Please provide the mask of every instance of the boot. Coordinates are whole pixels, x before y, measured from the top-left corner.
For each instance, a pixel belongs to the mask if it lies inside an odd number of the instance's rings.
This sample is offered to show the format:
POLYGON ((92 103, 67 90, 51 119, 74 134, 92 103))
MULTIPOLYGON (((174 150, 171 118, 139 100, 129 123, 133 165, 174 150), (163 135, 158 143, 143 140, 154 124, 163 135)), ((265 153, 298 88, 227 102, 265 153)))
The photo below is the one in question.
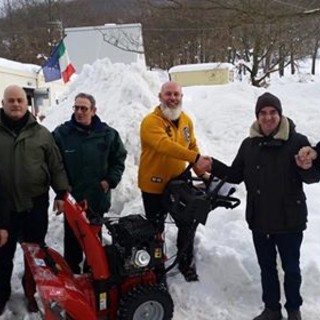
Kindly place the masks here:
POLYGON ((4 301, 0 300, 0 317, 4 312, 7 301, 4 301))
POLYGON ((281 310, 270 310, 272 309, 265 308, 262 313, 253 319, 254 320, 282 320, 282 315, 281 310))
POLYGON ((300 310, 292 310, 294 311, 289 311, 288 314, 288 320, 302 320, 301 314, 300 310))
POLYGON ((0 299, 0 316, 3 314, 6 307, 6 305, 9 299, 0 299))
POLYGON ((187 282, 189 282, 198 281, 199 279, 198 275, 196 271, 196 269, 194 265, 188 265, 180 264, 178 268, 184 277, 187 282))
POLYGON ((35 313, 39 311, 39 309, 35 299, 32 300, 28 301, 27 302, 27 306, 26 306, 29 313, 35 313))
POLYGON ((11 293, 11 288, 8 293, 0 292, 0 317, 3 314, 7 303, 10 297, 11 293))
MULTIPOLYGON (((27 300, 27 302, 26 306, 29 313, 35 313, 39 311, 37 303, 34 297, 35 285, 33 281, 28 283, 26 274, 24 274, 21 281, 25 296, 27 300)), ((30 273, 27 274, 30 275, 30 273)))

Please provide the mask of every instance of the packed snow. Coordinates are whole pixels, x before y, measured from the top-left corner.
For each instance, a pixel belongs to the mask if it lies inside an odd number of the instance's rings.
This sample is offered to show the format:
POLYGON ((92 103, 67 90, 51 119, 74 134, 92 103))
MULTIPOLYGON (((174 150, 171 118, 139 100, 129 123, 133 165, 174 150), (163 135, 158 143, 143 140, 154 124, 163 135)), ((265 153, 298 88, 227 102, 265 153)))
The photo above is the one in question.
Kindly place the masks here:
MULTIPOLYGON (((246 192, 243 184, 238 186, 235 195, 241 199, 241 205, 233 210, 219 208, 210 213, 207 224, 198 228, 195 243, 195 256, 200 282, 187 283, 180 274, 174 271, 168 278, 169 289, 174 301, 174 320, 249 320, 261 312, 262 308, 259 271, 250 234, 244 218, 246 192)), ((157 95, 161 84, 169 78, 165 72, 149 71, 138 65, 111 64, 108 60, 99 60, 91 66, 86 65, 81 73, 68 88, 61 99, 61 103, 47 111, 46 120, 42 123, 52 131, 58 124, 70 119, 74 97, 79 91, 93 94, 97 100, 98 116, 119 131, 128 151, 125 172, 121 183, 113 193, 113 203, 111 214, 125 215, 143 213, 140 191, 137 186, 137 174, 140 152, 139 127, 142 117, 152 111, 158 101, 157 95)), ((248 135, 249 127, 255 118, 254 111, 255 100, 267 89, 252 87, 244 80, 225 85, 189 87, 184 88, 183 107, 194 121, 197 139, 202 153, 214 156, 227 163, 231 163, 242 140, 248 135)), ((282 101, 284 114, 294 120, 298 131, 307 135, 313 144, 320 140, 320 128, 319 124, 320 110, 320 77, 307 75, 303 69, 294 77, 288 75, 280 79, 275 76, 271 79, 271 84, 267 90, 278 96, 282 101)), ((305 232, 301 253, 301 264, 303 277, 302 294, 304 301, 302 308, 303 320, 319 320, 320 308, 320 184, 305 186, 308 199, 309 215, 308 228, 305 232)), ((17 249, 15 265, 12 281, 12 295, 5 312, 0 320, 15 319, 31 320, 39 319, 39 315, 27 313, 21 285, 21 279, 23 272, 23 260, 21 250, 17 249)), ((48 245, 62 252, 62 216, 56 216, 50 209, 50 226, 46 240, 48 245)), ((168 256, 175 254, 176 227, 169 220, 165 230, 168 256)))

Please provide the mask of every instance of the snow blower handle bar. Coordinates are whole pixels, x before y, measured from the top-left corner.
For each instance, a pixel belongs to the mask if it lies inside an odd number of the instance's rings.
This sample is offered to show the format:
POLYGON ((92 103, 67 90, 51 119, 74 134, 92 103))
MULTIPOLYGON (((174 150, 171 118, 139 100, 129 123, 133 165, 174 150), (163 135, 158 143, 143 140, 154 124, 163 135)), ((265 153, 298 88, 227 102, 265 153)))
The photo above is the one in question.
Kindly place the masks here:
MULTIPOLYGON (((207 189, 206 192, 211 201, 213 209, 217 207, 224 207, 228 209, 232 209, 236 207, 241 203, 240 199, 230 196, 237 190, 233 187, 231 187, 226 194, 220 194, 219 192, 226 182, 227 182, 228 178, 226 175, 225 177, 218 181, 217 186, 216 184, 212 190, 210 190, 210 184, 207 185, 207 189)), ((214 183, 212 178, 210 183, 214 183)), ((212 174, 211 177, 213 178, 212 174)))
POLYGON ((233 209, 238 206, 241 202, 240 199, 233 197, 229 196, 217 195, 217 196, 213 204, 213 208, 218 207, 223 207, 227 209, 233 209))
POLYGON ((110 218, 101 216, 89 206, 88 205, 87 203, 83 201, 83 202, 79 204, 82 207, 86 214, 86 217, 91 225, 96 226, 101 226, 105 225, 109 231, 112 227, 112 223, 110 222, 110 218))
POLYGON ((177 178, 185 179, 188 181, 202 181, 206 185, 205 192, 211 200, 212 206, 213 208, 220 207, 224 207, 228 209, 232 209, 238 206, 242 202, 237 198, 231 196, 236 190, 234 187, 230 188, 227 194, 222 196, 219 192, 225 183, 227 182, 228 178, 227 176, 223 177, 211 191, 210 186, 214 180, 215 176, 211 173, 209 179, 205 180, 200 177, 195 177, 191 175, 191 170, 194 164, 190 162, 185 169, 177 178))

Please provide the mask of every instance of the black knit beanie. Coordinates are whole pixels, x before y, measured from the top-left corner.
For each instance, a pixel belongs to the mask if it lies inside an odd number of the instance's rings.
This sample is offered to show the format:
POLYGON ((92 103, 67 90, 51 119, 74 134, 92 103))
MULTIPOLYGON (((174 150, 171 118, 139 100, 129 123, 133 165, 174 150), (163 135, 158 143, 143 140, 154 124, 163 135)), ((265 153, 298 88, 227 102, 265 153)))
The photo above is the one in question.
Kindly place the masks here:
POLYGON ((258 115, 262 108, 269 106, 271 106, 275 108, 278 112, 281 117, 282 113, 282 106, 280 100, 275 96, 268 92, 265 93, 258 97, 258 99, 256 103, 255 110, 256 117, 258 118, 258 115))

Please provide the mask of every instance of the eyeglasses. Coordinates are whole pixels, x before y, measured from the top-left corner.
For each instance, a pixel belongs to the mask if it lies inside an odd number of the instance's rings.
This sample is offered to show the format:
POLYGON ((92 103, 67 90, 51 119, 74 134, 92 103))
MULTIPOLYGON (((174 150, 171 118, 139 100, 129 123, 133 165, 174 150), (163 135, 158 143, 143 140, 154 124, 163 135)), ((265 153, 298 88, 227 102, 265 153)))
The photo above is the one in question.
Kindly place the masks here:
POLYGON ((73 108, 74 111, 80 111, 84 113, 88 112, 89 109, 90 111, 90 108, 86 106, 80 106, 74 105, 73 108))

